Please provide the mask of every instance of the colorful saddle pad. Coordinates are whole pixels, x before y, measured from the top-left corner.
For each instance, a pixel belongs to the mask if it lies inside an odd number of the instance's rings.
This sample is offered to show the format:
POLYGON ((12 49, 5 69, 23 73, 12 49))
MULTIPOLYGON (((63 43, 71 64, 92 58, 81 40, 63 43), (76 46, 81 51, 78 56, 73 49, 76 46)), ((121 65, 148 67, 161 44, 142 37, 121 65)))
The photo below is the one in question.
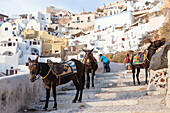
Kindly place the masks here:
POLYGON ((143 64, 145 62, 147 54, 148 54, 148 50, 143 51, 145 52, 139 52, 138 54, 134 55, 133 60, 133 64, 143 64))
POLYGON ((75 63, 72 61, 66 61, 66 63, 65 61, 63 65, 65 65, 63 67, 64 69, 62 73, 58 74, 56 73, 55 68, 54 70, 52 66, 50 66, 50 67, 55 75, 58 77, 60 76, 61 77, 67 76, 74 73, 77 73, 77 71, 75 63))

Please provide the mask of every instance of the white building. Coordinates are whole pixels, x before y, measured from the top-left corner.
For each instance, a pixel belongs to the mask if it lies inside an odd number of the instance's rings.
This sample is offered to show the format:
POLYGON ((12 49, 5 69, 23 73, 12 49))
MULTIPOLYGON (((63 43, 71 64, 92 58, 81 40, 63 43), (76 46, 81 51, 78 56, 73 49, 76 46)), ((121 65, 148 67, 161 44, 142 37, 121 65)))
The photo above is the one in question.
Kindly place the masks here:
POLYGON ((31 29, 35 29, 33 30, 39 31, 43 30, 47 31, 50 23, 52 23, 50 14, 48 13, 46 13, 44 14, 37 11, 38 12, 33 13, 28 15, 27 18, 28 22, 26 26, 26 30, 31 29))
POLYGON ((124 12, 117 14, 109 16, 96 19, 95 20, 94 28, 95 30, 96 31, 108 28, 108 27, 118 25, 125 25, 123 24, 131 25, 133 22, 133 17, 131 11, 126 11, 128 12, 124 12))
POLYGON ((12 36, 10 37, 15 36, 20 34, 20 28, 19 24, 12 24, 8 22, 5 22, 4 24, 3 22, 0 28, 0 37, 4 37, 5 38, 6 36, 8 41, 8 36, 12 36))
POLYGON ((21 63, 22 65, 24 64, 28 61, 28 57, 32 55, 36 56, 36 54, 41 54, 41 50, 42 42, 40 41, 35 40, 23 41, 23 39, 19 36, 17 36, 20 30, 19 26, 10 24, 12 23, 6 22, 2 24, 0 28, 0 63, 0 72, 6 73, 6 75, 10 75, 17 74, 18 67, 21 63))

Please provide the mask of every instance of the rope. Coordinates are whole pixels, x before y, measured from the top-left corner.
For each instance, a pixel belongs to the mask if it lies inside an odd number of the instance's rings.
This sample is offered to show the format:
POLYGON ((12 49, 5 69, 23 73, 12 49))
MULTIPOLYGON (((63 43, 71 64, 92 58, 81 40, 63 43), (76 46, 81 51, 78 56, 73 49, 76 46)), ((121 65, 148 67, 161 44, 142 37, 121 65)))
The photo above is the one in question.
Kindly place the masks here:
POLYGON ((51 67, 50 69, 46 76, 44 77, 40 77, 43 79, 44 79, 48 76, 51 71, 51 67))
POLYGON ((146 59, 150 62, 150 61, 147 57, 146 55, 146 59))

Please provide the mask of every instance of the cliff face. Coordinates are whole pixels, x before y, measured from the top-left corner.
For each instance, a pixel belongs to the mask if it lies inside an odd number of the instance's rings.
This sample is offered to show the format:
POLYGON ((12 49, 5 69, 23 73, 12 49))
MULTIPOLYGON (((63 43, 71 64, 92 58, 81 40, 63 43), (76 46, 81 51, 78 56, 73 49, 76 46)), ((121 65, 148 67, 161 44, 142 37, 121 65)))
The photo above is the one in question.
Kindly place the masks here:
POLYGON ((166 38, 167 41, 170 42, 170 19, 167 23, 163 23, 165 24, 160 28, 160 37, 162 38, 166 38))

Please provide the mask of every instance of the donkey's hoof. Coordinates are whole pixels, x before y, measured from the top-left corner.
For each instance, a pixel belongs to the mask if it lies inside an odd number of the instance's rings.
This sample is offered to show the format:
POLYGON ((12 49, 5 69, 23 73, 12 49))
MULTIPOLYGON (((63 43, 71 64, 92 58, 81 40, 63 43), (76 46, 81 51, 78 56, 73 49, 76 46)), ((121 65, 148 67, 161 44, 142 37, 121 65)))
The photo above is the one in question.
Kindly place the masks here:
POLYGON ((92 89, 95 89, 94 85, 93 87, 92 85, 92 89))
POLYGON ((54 106, 53 109, 57 110, 57 106, 54 106))
POLYGON ((76 100, 73 100, 72 103, 76 103, 76 100))
POLYGON ((90 88, 86 86, 86 89, 88 89, 90 88))
POLYGON ((78 103, 82 103, 82 101, 80 100, 78 100, 78 103))
POLYGON ((45 110, 47 110, 47 107, 42 108, 45 110))

